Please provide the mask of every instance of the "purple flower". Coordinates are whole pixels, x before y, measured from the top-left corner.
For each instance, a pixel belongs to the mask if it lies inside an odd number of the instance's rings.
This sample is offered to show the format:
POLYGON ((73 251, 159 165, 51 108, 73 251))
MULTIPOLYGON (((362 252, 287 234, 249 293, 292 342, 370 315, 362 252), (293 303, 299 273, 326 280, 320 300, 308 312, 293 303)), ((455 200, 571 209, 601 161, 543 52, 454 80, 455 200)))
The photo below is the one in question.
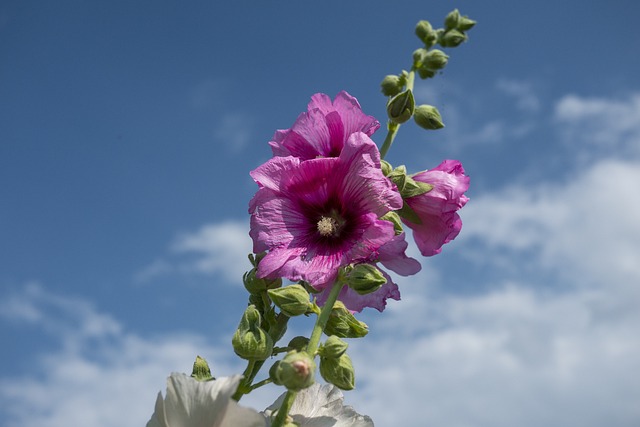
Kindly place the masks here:
POLYGON ((423 256, 430 256, 440 253, 442 245, 454 239, 461 230, 462 222, 456 211, 463 207, 469 199, 463 194, 469 188, 469 177, 464 174, 464 170, 460 162, 455 160, 446 160, 435 168, 415 175, 412 179, 433 185, 433 189, 424 194, 406 199, 410 207, 416 212, 422 223, 416 224, 403 218, 403 222, 413 230, 414 239, 423 256))
POLYGON ((253 171, 251 175, 260 187, 250 203, 251 225, 250 234, 254 243, 254 253, 269 251, 259 264, 257 276, 270 278, 283 277, 293 280, 305 280, 317 289, 322 289, 334 282, 340 267, 356 262, 366 262, 396 236, 391 222, 379 219, 383 214, 402 207, 402 199, 396 187, 381 173, 379 154, 376 146, 365 133, 357 132, 349 137, 337 157, 325 157, 302 161, 296 157, 274 157, 253 171))
POLYGON ((356 132, 362 132, 370 137, 380 126, 379 122, 374 118, 363 113, 357 100, 346 92, 342 90, 332 102, 329 96, 320 93, 313 95, 305 113, 301 114, 290 129, 276 131, 273 138, 269 143, 275 156, 293 156, 305 160, 314 159, 318 157, 338 157, 349 137, 356 132))

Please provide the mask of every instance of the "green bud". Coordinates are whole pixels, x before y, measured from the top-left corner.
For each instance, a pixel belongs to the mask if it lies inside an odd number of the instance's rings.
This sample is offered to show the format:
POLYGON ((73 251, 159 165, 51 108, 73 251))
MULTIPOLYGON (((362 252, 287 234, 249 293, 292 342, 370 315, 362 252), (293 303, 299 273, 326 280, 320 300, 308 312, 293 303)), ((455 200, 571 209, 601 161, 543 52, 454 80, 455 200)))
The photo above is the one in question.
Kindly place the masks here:
POLYGON ((418 37, 425 45, 428 48, 434 45, 437 39, 437 34, 434 30, 429 22, 424 20, 420 20, 416 25, 415 32, 418 37))
POLYGON ((351 390, 355 388, 355 372, 350 357, 345 353, 338 358, 332 358, 320 357, 320 372, 322 377, 328 382, 343 390, 351 390))
POLYGON ((416 49, 413 53, 413 63, 415 68, 420 68, 423 64, 428 54, 427 50, 423 48, 418 48, 420 49, 416 49))
POLYGON ((438 70, 443 69, 446 65, 448 61, 449 56, 442 51, 437 49, 433 49, 427 53, 423 61, 424 66, 428 69, 434 70, 438 70))
POLYGON ((302 336, 296 336, 288 343, 288 347, 295 350, 300 351, 304 350, 308 346, 309 340, 309 338, 302 336))
POLYGON ((444 25, 447 30, 452 29, 457 27, 460 19, 460 15, 458 9, 455 9, 449 13, 445 18, 444 25))
POLYGON ((248 360, 264 360, 272 355, 273 347, 273 340, 265 330, 260 327, 262 319, 260 314, 254 305, 250 305, 245 311, 238 327, 232 339, 232 344, 235 352, 242 358, 248 360))
POLYGON ((199 381, 206 381, 214 379, 211 374, 210 368, 206 360, 198 355, 195 360, 193 365, 191 377, 192 377, 199 381))
POLYGON ((347 275, 346 280, 347 285, 361 295, 365 295, 374 292, 387 282, 387 280, 383 275, 378 268, 370 264, 362 263, 364 264, 358 264, 353 267, 347 275))
POLYGON ((414 121, 421 127, 428 130, 434 130, 439 129, 444 127, 441 116, 439 112, 436 107, 429 105, 421 105, 416 107, 414 115, 414 121))
POLYGON ((270 371, 270 377, 277 385, 284 385, 287 389, 296 391, 301 390, 310 386, 314 383, 316 365, 313 359, 305 351, 299 352, 294 350, 288 353, 280 362, 275 364, 270 371))
POLYGON ((462 43, 467 40, 467 36, 463 33, 455 29, 451 29, 446 32, 440 37, 439 42, 442 47, 456 47, 462 43))
POLYGON ((462 32, 467 31, 474 27, 476 23, 476 21, 469 18, 466 15, 461 17, 460 18, 458 22, 457 29, 462 32))
POLYGON ((435 76, 436 75, 436 71, 425 67, 420 67, 422 68, 417 69, 418 74, 422 79, 431 78, 435 76))
POLYGON ((304 287, 298 284, 293 284, 282 288, 269 290, 267 293, 276 306, 280 308, 281 312, 290 317, 293 317, 304 314, 309 310, 311 304, 310 301, 310 296, 304 287))
POLYGON ((401 92, 404 83, 400 76, 395 75, 387 75, 381 83, 381 92, 386 96, 393 96, 401 92))
POLYGON ((324 329, 324 333, 328 336, 335 335, 341 338, 358 338, 366 336, 368 332, 368 327, 364 322, 358 321, 348 309, 344 305, 341 301, 337 301, 334 306, 328 318, 327 323, 324 329))
POLYGON ((401 219, 398 214, 393 211, 391 211, 381 217, 380 218, 380 219, 392 222, 394 226, 394 230, 396 235, 397 235, 401 234, 404 230, 403 228, 401 219))
POLYGON ((336 336, 333 335, 328 337, 324 344, 319 347, 318 352, 321 357, 328 358, 339 358, 344 354, 348 347, 347 343, 336 336))
POLYGON ((387 104, 387 111, 389 119, 394 123, 400 124, 409 120, 413 114, 415 106, 415 102, 413 94, 411 90, 408 89, 392 97, 387 104))

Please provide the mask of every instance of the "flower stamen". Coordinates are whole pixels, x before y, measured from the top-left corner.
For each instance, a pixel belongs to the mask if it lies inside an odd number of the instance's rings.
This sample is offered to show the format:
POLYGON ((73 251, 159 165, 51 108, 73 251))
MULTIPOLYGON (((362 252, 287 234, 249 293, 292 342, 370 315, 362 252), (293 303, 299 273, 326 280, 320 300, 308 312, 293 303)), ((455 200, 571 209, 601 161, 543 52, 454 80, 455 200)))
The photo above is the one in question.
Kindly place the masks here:
POLYGON ((325 237, 332 236, 337 236, 339 231, 339 224, 337 220, 332 217, 327 217, 323 216, 317 223, 317 229, 321 236, 325 237))

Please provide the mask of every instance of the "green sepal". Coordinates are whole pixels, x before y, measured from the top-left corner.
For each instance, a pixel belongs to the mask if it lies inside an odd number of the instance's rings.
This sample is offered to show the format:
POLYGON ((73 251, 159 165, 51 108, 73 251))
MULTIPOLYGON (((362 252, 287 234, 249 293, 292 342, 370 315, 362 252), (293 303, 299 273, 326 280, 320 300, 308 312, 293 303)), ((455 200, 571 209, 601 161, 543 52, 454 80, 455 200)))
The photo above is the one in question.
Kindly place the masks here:
POLYGON ((400 209, 395 211, 401 217, 413 223, 419 225, 423 223, 417 213, 408 205, 406 201, 403 200, 403 207, 400 209))
POLYGON ((458 22, 457 29, 462 32, 467 31, 474 27, 477 22, 476 21, 469 18, 466 15, 461 17, 460 18, 458 22))
POLYGON ((206 360, 198 355, 195 360, 193 365, 191 377, 199 381, 207 381, 215 379, 212 375, 210 368, 206 360))
POLYGON ((424 194, 432 190, 433 189, 433 185, 424 182, 416 181, 408 175, 405 182, 405 186, 401 193, 402 197, 406 199, 424 194))
POLYGON ((267 290, 269 297, 273 302, 281 311, 281 312, 290 317, 298 316, 307 313, 311 304, 310 299, 310 295, 302 285, 296 284, 291 285, 276 289, 267 290))
POLYGON ((391 173, 393 169, 390 163, 384 160, 382 160, 380 161, 381 165, 381 170, 385 176, 387 176, 391 173))
POLYGON ((396 212, 392 211, 391 211, 380 217, 380 219, 388 221, 392 223, 394 227, 395 235, 399 235, 400 234, 404 231, 400 217, 396 212))

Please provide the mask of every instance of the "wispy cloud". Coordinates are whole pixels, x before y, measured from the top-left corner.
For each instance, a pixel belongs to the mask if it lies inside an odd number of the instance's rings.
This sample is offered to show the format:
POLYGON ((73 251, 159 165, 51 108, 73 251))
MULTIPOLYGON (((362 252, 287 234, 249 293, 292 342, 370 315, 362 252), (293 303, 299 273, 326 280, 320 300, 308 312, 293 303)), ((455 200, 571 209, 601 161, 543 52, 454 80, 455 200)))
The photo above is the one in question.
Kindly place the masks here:
POLYGON ((237 153, 243 150, 251 140, 252 136, 252 132, 253 120, 247 114, 239 113, 228 113, 223 115, 217 123, 213 135, 217 142, 227 150, 233 153, 237 153))
POLYGON ((195 274, 209 276, 220 275, 231 283, 238 283, 243 274, 249 266, 247 256, 252 250, 252 244, 248 232, 248 223, 239 221, 225 221, 220 223, 206 224, 198 230, 179 234, 169 248, 169 255, 156 260, 136 273, 135 281, 139 283, 148 282, 161 277, 177 274, 182 275, 191 275, 195 274))
POLYGON ((496 83, 496 88, 509 96, 513 97, 516 103, 516 107, 521 110, 528 113, 534 113, 540 110, 541 102, 536 94, 532 83, 531 82, 508 79, 499 79, 496 83))

